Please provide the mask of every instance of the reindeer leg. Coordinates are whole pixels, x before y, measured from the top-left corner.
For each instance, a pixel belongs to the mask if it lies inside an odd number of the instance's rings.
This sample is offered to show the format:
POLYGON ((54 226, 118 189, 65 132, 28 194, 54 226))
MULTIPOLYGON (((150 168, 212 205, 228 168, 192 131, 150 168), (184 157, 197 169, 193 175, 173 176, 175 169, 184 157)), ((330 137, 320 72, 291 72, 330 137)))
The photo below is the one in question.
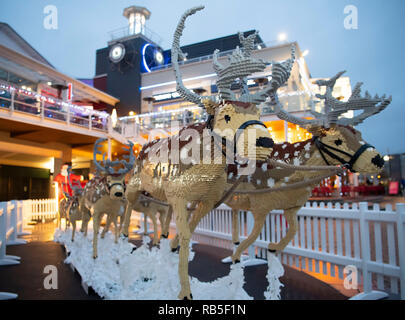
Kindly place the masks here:
POLYGON ((182 199, 175 199, 173 205, 173 209, 175 213, 176 219, 176 225, 178 232, 180 241, 179 264, 178 269, 181 287, 181 290, 178 296, 178 298, 182 300, 185 299, 191 300, 192 298, 190 287, 188 271, 189 245, 191 234, 188 222, 187 202, 182 199))
POLYGON ((131 218, 132 210, 132 203, 129 201, 128 201, 125 212, 123 220, 123 223, 121 223, 121 233, 123 236, 127 238, 129 234, 129 227, 131 218))
POLYGON ((97 252, 98 235, 100 224, 101 217, 99 216, 101 215, 98 211, 94 210, 93 217, 93 258, 96 259, 98 255, 97 252))
POLYGON ((84 232, 84 236, 87 237, 88 227, 88 223, 89 223, 91 219, 91 214, 89 210, 86 215, 87 218, 86 219, 84 232))
MULTIPOLYGON (((208 202, 203 203, 200 203, 193 213, 191 219, 189 223, 191 233, 193 233, 199 223, 204 216, 214 207, 214 203, 212 202, 208 202)), ((179 234, 177 233, 171 244, 172 248, 177 248, 179 239, 179 234)))
POLYGON ((159 238, 159 242, 162 236, 164 236, 164 229, 163 231, 166 215, 166 211, 163 209, 161 209, 158 211, 159 215, 159 220, 161 228, 161 234, 159 238))
POLYGON ((120 229, 118 227, 118 214, 116 213, 114 213, 113 224, 114 224, 114 228, 115 238, 114 243, 118 243, 118 238, 120 229))
POLYGON ((104 239, 105 235, 108 231, 110 226, 113 221, 113 215, 115 214, 111 213, 108 213, 107 215, 107 219, 105 227, 104 226, 103 231, 101 235, 101 238, 104 239))
POLYGON ((76 220, 74 219, 72 219, 72 236, 71 241, 74 242, 74 238, 76 229, 76 220))
POLYGON ((268 250, 271 251, 280 251, 284 250, 284 249, 294 237, 296 233, 297 229, 297 218, 296 214, 299 210, 302 207, 295 207, 293 208, 285 209, 284 212, 284 216, 285 216, 288 223, 288 230, 285 237, 281 239, 282 240, 278 243, 270 243, 268 246, 268 250))
POLYGON ((70 225, 70 222, 68 218, 68 214, 67 212, 65 219, 65 232, 67 230, 70 225))
POLYGON ((253 244, 259 235, 263 227, 267 213, 263 212, 256 212, 252 211, 254 218, 254 224, 253 229, 250 235, 238 246, 236 250, 232 256, 232 261, 233 263, 241 261, 240 260, 241 254, 252 244, 253 244))
POLYGON ((232 209, 232 241, 235 246, 237 246, 240 244, 239 233, 239 210, 237 209, 232 209))
POLYGON ((124 216, 123 223, 121 227, 121 235, 126 238, 129 236, 129 229, 131 218, 133 206, 137 200, 140 194, 139 190, 128 187, 128 188, 125 195, 127 200, 127 204, 124 216))
POLYGON ((85 212, 82 213, 82 226, 80 231, 83 232, 85 237, 87 236, 87 234, 88 224, 91 217, 90 218, 90 213, 85 211, 85 212))
MULTIPOLYGON (((195 210, 191 211, 187 209, 187 221, 189 221, 190 227, 191 232, 193 232, 201 219, 205 214, 201 216, 201 212, 200 211, 197 213, 198 210, 202 210, 199 208, 201 207, 201 203, 200 203, 193 209, 195 210), (191 220, 190 218, 191 215, 191 220)), ((177 248, 179 241, 179 235, 177 232, 175 236, 172 240, 172 248, 177 248)), ((207 207, 209 206, 208 204, 207 207)))
POLYGON ((165 221, 163 226, 162 224, 162 235, 164 238, 168 238, 169 234, 170 223, 172 218, 173 211, 172 206, 170 206, 167 211, 165 221))
POLYGON ((154 230, 154 234, 153 245, 157 245, 157 244, 159 241, 158 231, 156 215, 158 213, 154 212, 149 212, 148 216, 151 218, 153 225, 154 230))
POLYGON ((199 223, 204 216, 210 211, 211 211, 214 206, 214 202, 209 202, 205 201, 207 202, 201 202, 193 213, 190 222, 190 229, 192 233, 193 233, 199 223))

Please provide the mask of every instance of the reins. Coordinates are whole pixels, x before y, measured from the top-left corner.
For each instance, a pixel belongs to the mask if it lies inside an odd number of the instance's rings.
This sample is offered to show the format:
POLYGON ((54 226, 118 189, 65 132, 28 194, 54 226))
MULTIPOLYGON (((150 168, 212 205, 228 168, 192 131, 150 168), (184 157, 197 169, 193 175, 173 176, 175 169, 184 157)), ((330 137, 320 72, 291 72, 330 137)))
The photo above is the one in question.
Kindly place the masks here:
POLYGON ((334 174, 339 174, 343 172, 343 168, 335 166, 303 166, 291 165, 277 161, 272 159, 268 159, 267 162, 274 167, 278 167, 286 169, 291 169, 295 171, 329 171, 329 173, 317 176, 313 178, 289 184, 289 185, 277 187, 273 187, 261 189, 249 190, 240 190, 234 191, 236 187, 234 188, 235 184, 227 191, 225 195, 223 201, 225 201, 230 194, 229 190, 232 190, 234 194, 254 194, 269 193, 278 191, 282 191, 291 189, 295 189, 311 185, 311 184, 319 182, 326 178, 331 176, 333 172, 337 172, 334 174))

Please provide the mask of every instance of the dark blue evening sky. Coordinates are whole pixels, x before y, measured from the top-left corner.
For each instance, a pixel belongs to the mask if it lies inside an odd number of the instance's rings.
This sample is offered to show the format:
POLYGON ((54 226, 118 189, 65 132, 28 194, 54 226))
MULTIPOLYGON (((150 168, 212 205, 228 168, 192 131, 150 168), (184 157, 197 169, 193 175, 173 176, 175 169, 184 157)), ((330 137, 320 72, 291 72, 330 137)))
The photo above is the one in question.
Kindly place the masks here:
POLYGON ((123 9, 131 5, 145 6, 153 13, 147 22, 147 26, 163 38, 162 46, 165 50, 170 47, 174 29, 181 14, 187 9, 203 3, 207 8, 188 20, 181 44, 189 44, 251 29, 259 29, 261 38, 265 41, 275 40, 280 32, 288 33, 288 40, 297 40, 302 50, 308 49, 310 53, 306 58, 312 77, 327 77, 335 75, 338 71, 347 70, 353 85, 358 81, 364 82, 363 87, 373 93, 393 95, 393 102, 385 111, 369 119, 359 127, 368 142, 375 145, 383 154, 405 152, 405 101, 402 79, 405 69, 403 54, 405 47, 404 37, 405 27, 405 0, 285 0, 281 1, 263 0, 250 1, 244 0, 113 0, 15 0, 1 2, 0 21, 8 23, 12 27, 59 70, 74 77, 85 78, 95 76, 95 50, 104 47, 109 39, 108 32, 126 25, 127 21, 122 15, 123 9), (42 24, 45 16, 43 12, 45 5, 55 5, 58 10, 58 30, 46 30, 42 24), (355 5, 358 9, 359 18, 357 30, 346 30, 343 23, 345 16, 344 12, 345 5, 355 5))

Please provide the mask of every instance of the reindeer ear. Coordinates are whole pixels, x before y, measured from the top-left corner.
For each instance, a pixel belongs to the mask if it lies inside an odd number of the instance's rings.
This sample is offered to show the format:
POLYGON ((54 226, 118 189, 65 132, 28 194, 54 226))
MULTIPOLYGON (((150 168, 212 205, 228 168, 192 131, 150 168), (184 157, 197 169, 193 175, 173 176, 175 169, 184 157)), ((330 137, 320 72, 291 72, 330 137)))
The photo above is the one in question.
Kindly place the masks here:
POLYGON ((202 99, 201 101, 205 108, 208 114, 213 115, 215 114, 215 108, 216 108, 220 105, 216 103, 213 100, 205 98, 206 99, 202 99))
POLYGON ((324 134, 324 131, 322 127, 315 125, 314 126, 310 125, 310 126, 305 127, 306 130, 314 136, 320 136, 324 134))

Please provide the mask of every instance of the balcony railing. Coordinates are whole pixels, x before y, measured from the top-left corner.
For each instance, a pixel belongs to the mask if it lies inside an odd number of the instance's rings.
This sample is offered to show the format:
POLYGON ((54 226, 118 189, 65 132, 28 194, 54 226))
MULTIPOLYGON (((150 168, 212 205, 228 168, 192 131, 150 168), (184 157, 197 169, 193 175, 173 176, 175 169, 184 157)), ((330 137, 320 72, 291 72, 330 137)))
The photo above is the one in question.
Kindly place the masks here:
MULTIPOLYGON (((179 61, 179 65, 183 65, 198 62, 209 60, 213 60, 213 54, 208 54, 210 55, 207 55, 190 59, 182 60, 184 61, 179 61)), ((268 41, 270 42, 256 44, 256 49, 258 50, 277 45, 282 43, 278 41, 268 41)), ((153 71, 160 70, 170 68, 172 67, 172 63, 168 63, 168 64, 157 66, 150 68, 152 72, 153 71)), ((231 55, 234 50, 235 49, 230 49, 232 50, 223 51, 218 54, 218 58, 226 56, 231 55)))
MULTIPOLYGON (((125 137, 136 137, 151 130, 158 129, 162 129, 167 130, 176 127, 183 127, 192 124, 206 121, 207 117, 205 110, 191 103, 190 105, 184 106, 180 109, 149 113, 138 115, 119 118, 117 124, 114 129, 125 137)), ((310 93, 303 91, 299 91, 295 92, 285 93, 279 95, 280 101, 286 108, 288 112, 305 112, 311 110, 313 110, 316 103, 310 93)), ((274 114, 270 108, 264 104, 259 106, 262 117, 274 114)))
POLYGON ((113 41, 139 34, 143 35, 152 41, 156 44, 160 46, 163 40, 159 35, 150 29, 145 26, 143 28, 142 32, 134 33, 134 32, 129 26, 125 26, 114 30, 110 32, 109 33, 110 41, 113 41))
POLYGON ((11 113, 18 112, 35 116, 43 120, 48 120, 65 123, 67 125, 74 125, 85 128, 99 130, 106 132, 108 131, 108 119, 109 115, 106 113, 93 110, 80 106, 64 102, 60 100, 43 96, 37 93, 14 87, 8 84, 0 83, 0 110, 7 110, 11 113))

